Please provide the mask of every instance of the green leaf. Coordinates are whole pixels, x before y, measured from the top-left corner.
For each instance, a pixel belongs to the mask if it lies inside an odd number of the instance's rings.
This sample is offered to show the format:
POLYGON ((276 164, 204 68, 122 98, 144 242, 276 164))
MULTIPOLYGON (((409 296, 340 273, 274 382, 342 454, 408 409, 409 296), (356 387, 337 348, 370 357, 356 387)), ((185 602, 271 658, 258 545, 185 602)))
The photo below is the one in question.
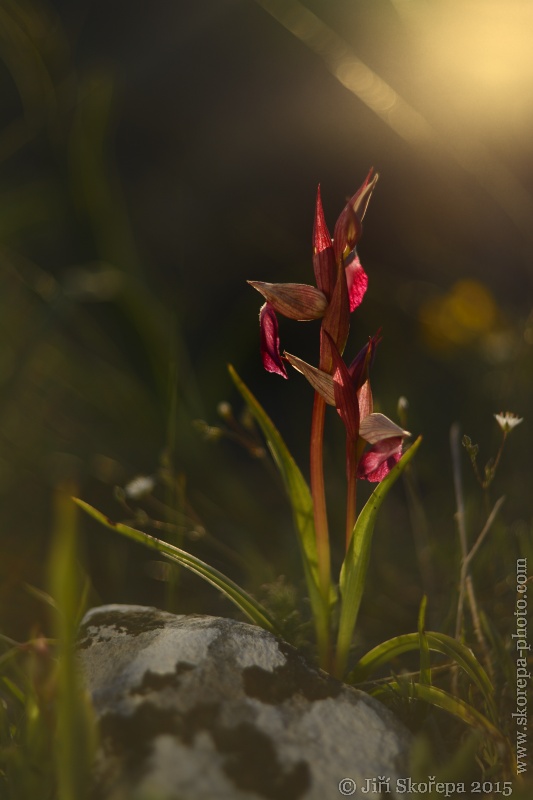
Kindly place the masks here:
POLYGON ((370 547, 378 511, 389 490, 410 462, 418 449, 422 440, 420 436, 385 478, 381 481, 373 492, 359 515, 354 528, 349 548, 343 563, 340 576, 340 585, 342 601, 337 644, 337 653, 336 674, 339 679, 343 676, 363 593, 370 554, 370 547))
MULTIPOLYGON (((493 699, 493 687, 484 669, 469 648, 462 643, 445 634, 433 632, 426 632, 425 636, 429 650, 438 652, 454 660, 465 672, 476 685, 483 695, 492 720, 496 722, 497 714, 493 699)), ((418 632, 395 637, 378 645, 361 658, 346 680, 350 683, 360 683, 368 679, 371 674, 386 663, 393 660, 403 653, 420 648, 420 638, 418 632)))
POLYGON ((457 717, 470 726, 482 729, 496 739, 503 743, 507 742, 498 729, 482 714, 466 702, 453 696, 438 687, 417 683, 410 683, 406 689, 405 682, 401 684, 396 680, 372 692, 373 697, 385 693, 391 689, 399 691, 402 695, 407 691, 410 698, 424 701, 457 717))
POLYGON ((220 572, 196 557, 164 541, 124 524, 114 522, 92 506, 77 498, 73 498, 79 507, 105 526, 160 553, 166 557, 200 576, 220 590, 253 622, 261 627, 279 635, 279 631, 275 622, 262 605, 235 583, 220 572))
POLYGON ((319 589, 319 574, 312 497, 308 486, 279 432, 260 404, 237 374, 230 364, 228 370, 235 385, 264 434, 267 444, 283 480, 290 502, 301 551, 310 602, 318 631, 327 623, 328 612, 319 589))

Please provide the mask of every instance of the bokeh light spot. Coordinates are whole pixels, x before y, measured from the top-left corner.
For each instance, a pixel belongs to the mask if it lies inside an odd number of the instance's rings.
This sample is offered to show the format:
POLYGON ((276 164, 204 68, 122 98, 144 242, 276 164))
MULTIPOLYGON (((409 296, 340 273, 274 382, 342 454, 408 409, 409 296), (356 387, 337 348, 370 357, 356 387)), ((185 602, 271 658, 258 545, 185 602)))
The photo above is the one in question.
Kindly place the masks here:
POLYGON ((469 344, 491 333, 497 325, 499 314, 496 302, 487 287, 478 281, 470 279, 456 281, 447 294, 429 298, 420 306, 419 317, 426 342, 433 348, 442 349, 469 344))

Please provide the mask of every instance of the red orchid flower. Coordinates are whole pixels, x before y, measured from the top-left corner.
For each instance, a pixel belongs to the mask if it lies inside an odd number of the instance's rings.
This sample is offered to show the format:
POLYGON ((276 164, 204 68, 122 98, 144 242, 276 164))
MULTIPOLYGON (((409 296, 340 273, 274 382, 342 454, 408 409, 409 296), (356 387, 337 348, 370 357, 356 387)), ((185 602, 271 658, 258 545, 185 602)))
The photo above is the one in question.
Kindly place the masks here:
MULTIPOLYGON (((355 251, 355 246, 361 235, 363 218, 378 177, 371 169, 365 181, 340 214, 334 229, 335 239, 331 238, 325 221, 319 185, 317 192, 313 238, 313 261, 316 283, 316 287, 305 284, 274 284, 257 281, 248 281, 267 301, 260 311, 261 353, 265 369, 286 378, 287 374, 280 355, 278 326, 276 312, 288 318, 304 321, 323 318, 322 331, 332 338, 339 351, 343 351, 349 328, 349 314, 361 303, 367 288, 368 280, 355 251)), ((320 366, 328 372, 333 368, 327 345, 322 340, 320 366)))
POLYGON ((277 318, 274 309, 269 303, 265 303, 260 310, 260 331, 261 335, 260 344, 260 348, 263 364, 267 371, 280 375, 286 379, 287 375, 286 370, 280 355, 280 344, 277 318))
POLYGON ((330 349, 334 365, 333 376, 286 352, 283 357, 296 369, 302 373, 313 387, 324 399, 326 403, 335 407, 342 419, 346 429, 347 441, 347 471, 357 470, 357 478, 379 483, 401 458, 403 439, 411 435, 381 413, 374 413, 372 395, 368 373, 381 337, 379 332, 371 338, 347 368, 333 341, 328 337, 330 349), (362 453, 365 444, 371 444, 369 451, 362 453))
POLYGON ((359 432, 360 437, 371 445, 370 449, 363 454, 359 460, 357 467, 357 477, 372 482, 381 482, 401 458, 404 438, 410 436, 409 432, 402 429, 388 418, 380 413, 371 413, 361 421, 359 432))
POLYGON ((335 403, 346 429, 347 451, 347 472, 349 481, 352 476, 352 470, 356 470, 356 477, 373 482, 380 482, 390 471, 401 458, 403 439, 410 434, 402 429, 383 414, 373 412, 373 404, 368 376, 364 383, 354 392, 353 377, 332 344, 332 351, 335 364, 335 371, 333 375, 335 403), (366 442, 372 446, 367 452, 360 454, 366 442))
MULTIPOLYGON (((372 402, 368 379, 369 371, 374 359, 377 346, 381 340, 381 328, 374 336, 370 337, 367 343, 356 356, 347 368, 350 378, 350 383, 353 391, 359 396, 361 392, 361 419, 372 412, 372 402)), ((295 356, 285 351, 282 358, 287 361, 298 371, 303 374, 316 391, 320 394, 328 405, 337 406, 334 387, 334 378, 328 373, 311 365, 295 356)), ((331 337, 327 336, 327 338, 331 344, 331 337)))
POLYGON ((359 261, 355 248, 362 235, 362 221, 364 217, 372 194, 378 179, 378 174, 373 175, 373 170, 371 169, 362 185, 348 202, 338 218, 334 230, 334 255, 337 262, 343 257, 350 302, 350 313, 359 306, 367 289, 368 279, 359 261))

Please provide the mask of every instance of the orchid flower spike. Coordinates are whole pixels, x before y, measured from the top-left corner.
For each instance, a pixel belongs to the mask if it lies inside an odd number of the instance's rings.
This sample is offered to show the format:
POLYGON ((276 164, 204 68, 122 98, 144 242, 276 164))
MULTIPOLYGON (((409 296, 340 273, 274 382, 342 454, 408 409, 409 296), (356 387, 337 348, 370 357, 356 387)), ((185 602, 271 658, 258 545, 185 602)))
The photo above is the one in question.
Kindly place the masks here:
POLYGON ((313 264, 316 282, 316 286, 293 283, 275 284, 258 281, 247 281, 250 285, 262 294, 266 302, 260 310, 261 352, 264 367, 268 371, 287 377, 280 351, 277 313, 294 320, 303 321, 322 319, 320 368, 331 374, 333 365, 325 334, 332 338, 338 350, 342 354, 348 335, 350 313, 361 304, 369 281, 354 248, 362 233, 362 221, 378 177, 371 169, 363 184, 348 202, 336 222, 333 240, 328 230, 324 214, 319 186, 317 192, 313 233, 313 264))

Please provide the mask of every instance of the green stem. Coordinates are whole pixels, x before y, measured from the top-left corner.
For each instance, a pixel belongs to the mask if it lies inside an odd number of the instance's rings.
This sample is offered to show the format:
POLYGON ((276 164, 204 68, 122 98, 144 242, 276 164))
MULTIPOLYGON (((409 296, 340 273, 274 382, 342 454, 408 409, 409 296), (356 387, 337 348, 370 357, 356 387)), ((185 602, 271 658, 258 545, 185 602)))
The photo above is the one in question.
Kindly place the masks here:
POLYGON ((357 463, 354 444, 347 440, 346 446, 347 448, 347 494, 346 517, 346 550, 347 552, 352 537, 357 515, 356 509, 357 497, 357 463))
POLYGON ((330 616, 329 612, 331 583, 330 550, 323 468, 323 444, 325 413, 325 400, 315 391, 311 430, 310 463, 310 481, 313 504, 317 549, 320 591, 322 595, 326 612, 322 623, 317 631, 320 665, 325 669, 329 668, 331 657, 330 628, 330 616))

